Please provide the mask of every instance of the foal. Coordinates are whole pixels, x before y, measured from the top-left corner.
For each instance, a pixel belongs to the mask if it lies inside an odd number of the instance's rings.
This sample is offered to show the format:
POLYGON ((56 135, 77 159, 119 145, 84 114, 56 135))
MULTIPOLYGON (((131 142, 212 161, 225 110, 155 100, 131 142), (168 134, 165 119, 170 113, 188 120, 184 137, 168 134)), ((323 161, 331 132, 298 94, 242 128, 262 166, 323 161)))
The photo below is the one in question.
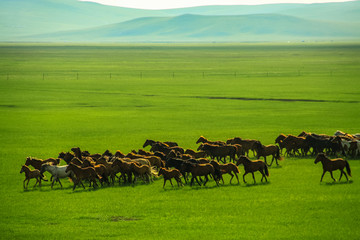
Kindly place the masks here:
POLYGON ((159 176, 163 175, 164 177, 164 183, 163 187, 164 189, 167 180, 169 180, 172 186, 173 186, 171 179, 171 178, 175 178, 176 182, 177 180, 178 187, 183 186, 182 182, 180 178, 182 176, 179 170, 176 169, 168 170, 164 168, 160 168, 158 175, 159 176))
POLYGON ((27 187, 31 178, 36 178, 36 182, 34 186, 35 187, 38 182, 40 187, 41 185, 41 180, 48 181, 44 179, 43 178, 39 170, 38 169, 32 170, 27 166, 25 165, 23 165, 20 172, 21 173, 25 172, 25 180, 23 181, 23 185, 24 189, 27 189, 27 187), (25 187, 25 182, 27 179, 27 183, 25 187))

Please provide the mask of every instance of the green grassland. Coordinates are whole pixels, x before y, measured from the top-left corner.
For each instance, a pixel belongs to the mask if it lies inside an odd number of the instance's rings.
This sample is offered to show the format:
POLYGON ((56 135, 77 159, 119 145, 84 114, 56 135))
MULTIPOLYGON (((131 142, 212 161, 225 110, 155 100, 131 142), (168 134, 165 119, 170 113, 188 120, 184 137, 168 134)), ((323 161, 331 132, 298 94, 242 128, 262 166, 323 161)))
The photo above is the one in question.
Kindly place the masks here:
POLYGON ((260 184, 260 175, 256 174, 258 184, 252 185, 251 176, 247 176, 248 184, 229 184, 229 177, 225 178, 225 185, 219 187, 211 180, 206 187, 162 187, 163 181, 159 178, 149 185, 140 182, 133 186, 127 185, 72 191, 72 183, 63 180, 64 190, 57 185, 51 190, 48 181, 40 188, 32 188, 33 179, 25 192, 21 184, 25 176, 18 173, 27 156, 43 158, 56 157, 59 152, 78 146, 93 153, 120 150, 124 152, 141 148, 146 139, 178 142, 181 147, 196 149, 196 139, 201 135, 213 140, 225 140, 236 136, 258 139, 270 145, 280 133, 297 134, 304 130, 319 133, 333 134, 337 129, 351 133, 359 132, 360 86, 360 44, 301 43, 295 44, 161 44, 102 45, 41 44, 0 44, 0 225, 0 239, 108 239, 193 239, 203 237, 209 239, 359 239, 360 186, 358 179, 360 175, 360 161, 349 159, 353 177, 350 182, 333 183, 328 174, 320 185, 321 166, 313 163, 314 157, 284 159, 279 167, 270 167, 269 184, 260 184))

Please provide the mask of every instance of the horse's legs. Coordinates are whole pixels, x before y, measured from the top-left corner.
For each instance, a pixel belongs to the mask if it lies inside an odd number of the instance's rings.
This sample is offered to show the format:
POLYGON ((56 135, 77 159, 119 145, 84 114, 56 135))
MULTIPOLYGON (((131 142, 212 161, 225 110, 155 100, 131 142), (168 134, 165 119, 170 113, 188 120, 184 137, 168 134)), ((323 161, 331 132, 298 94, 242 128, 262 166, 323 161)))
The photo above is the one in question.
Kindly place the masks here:
POLYGON ((164 182, 163 187, 164 188, 167 180, 164 178, 164 182))
MULTIPOLYGON (((229 172, 230 176, 231 174, 230 185, 234 176, 231 172, 229 172)), ((224 179, 223 182, 224 184, 224 179)))
POLYGON ((190 184, 191 187, 194 181, 194 177, 192 176, 190 184))
POLYGON ((38 178, 36 178, 36 182, 34 186, 35 188, 38 182, 38 178))
POLYGON ((173 187, 174 187, 172 183, 171 178, 169 180, 172 186, 173 187))
POLYGON ((344 174, 348 182, 348 178, 347 175, 343 169, 339 171, 341 171, 341 174, 339 180, 340 181, 343 174, 344 174))
POLYGON ((335 181, 337 180, 333 177, 332 171, 330 171, 331 178, 335 181))
MULTIPOLYGON (((199 185, 200 187, 201 185, 196 175, 195 179, 199 185)), ((201 183, 202 181, 201 176, 200 178, 201 183)))
POLYGON ((80 182, 84 189, 85 189, 85 187, 81 180, 79 180, 77 184, 80 182))
POLYGON ((268 166, 271 166, 274 160, 274 157, 271 162, 268 166))
POLYGON ((265 174, 262 168, 261 170, 259 170, 262 175, 261 182, 263 182, 264 177, 267 183, 267 179, 265 174))
POLYGON ((238 183, 239 184, 240 184, 239 179, 237 173, 234 173, 237 179, 238 183))
POLYGON ((243 175, 243 179, 244 183, 246 183, 245 179, 245 175, 249 174, 247 173, 249 172, 245 172, 243 175))
POLYGON ((51 185, 51 189, 53 189, 54 182, 57 180, 54 178, 53 177, 51 185))
MULTIPOLYGON (((209 180, 207 175, 205 175, 205 178, 204 187, 208 181, 209 180)), ((216 181, 216 180, 215 179, 215 181, 216 181)))
POLYGON ((252 172, 253 179, 254 181, 254 185, 256 183, 255 176, 254 177, 254 172, 252 172))
POLYGON ((323 171, 323 174, 322 174, 320 182, 322 182, 324 176, 326 172, 327 171, 323 171))
POLYGON ((28 179, 25 178, 23 182, 23 186, 25 190, 26 189, 25 185, 25 181, 28 179))
POLYGON ((62 188, 63 188, 62 184, 59 178, 57 180, 59 183, 61 187, 62 188))

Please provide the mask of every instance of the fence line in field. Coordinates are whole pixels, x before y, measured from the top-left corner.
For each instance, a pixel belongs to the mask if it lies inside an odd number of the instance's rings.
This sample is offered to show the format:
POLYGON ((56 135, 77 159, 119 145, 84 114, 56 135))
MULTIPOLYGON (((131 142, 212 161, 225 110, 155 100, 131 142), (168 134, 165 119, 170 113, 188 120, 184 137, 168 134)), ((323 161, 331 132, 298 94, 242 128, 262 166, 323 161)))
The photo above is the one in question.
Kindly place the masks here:
POLYGON ((47 79, 62 78, 78 80, 85 80, 89 78, 99 78, 106 79, 127 78, 127 77, 134 78, 145 79, 143 78, 162 77, 172 79, 180 78, 183 77, 205 78, 224 77, 242 78, 263 77, 290 77, 315 76, 333 77, 334 75, 340 76, 344 75, 348 72, 331 70, 327 71, 308 71, 296 70, 298 71, 286 72, 277 72, 273 71, 255 72, 229 71, 227 72, 205 71, 184 71, 180 72, 172 71, 147 71, 115 72, 31 72, 11 73, 11 72, 0 74, 2 79, 10 80, 28 76, 34 78, 37 74, 41 80, 45 80, 47 79))

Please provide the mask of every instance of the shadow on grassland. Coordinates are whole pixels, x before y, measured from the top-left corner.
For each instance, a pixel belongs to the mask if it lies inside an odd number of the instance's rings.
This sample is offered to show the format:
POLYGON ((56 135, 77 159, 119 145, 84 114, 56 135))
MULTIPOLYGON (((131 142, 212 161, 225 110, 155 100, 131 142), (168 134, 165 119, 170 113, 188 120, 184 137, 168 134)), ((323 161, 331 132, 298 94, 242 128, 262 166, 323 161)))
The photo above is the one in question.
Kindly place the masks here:
POLYGON ((320 185, 327 186, 332 186, 341 185, 352 184, 353 182, 353 180, 345 181, 341 181, 340 183, 337 179, 337 181, 322 183, 320 183, 320 185))

